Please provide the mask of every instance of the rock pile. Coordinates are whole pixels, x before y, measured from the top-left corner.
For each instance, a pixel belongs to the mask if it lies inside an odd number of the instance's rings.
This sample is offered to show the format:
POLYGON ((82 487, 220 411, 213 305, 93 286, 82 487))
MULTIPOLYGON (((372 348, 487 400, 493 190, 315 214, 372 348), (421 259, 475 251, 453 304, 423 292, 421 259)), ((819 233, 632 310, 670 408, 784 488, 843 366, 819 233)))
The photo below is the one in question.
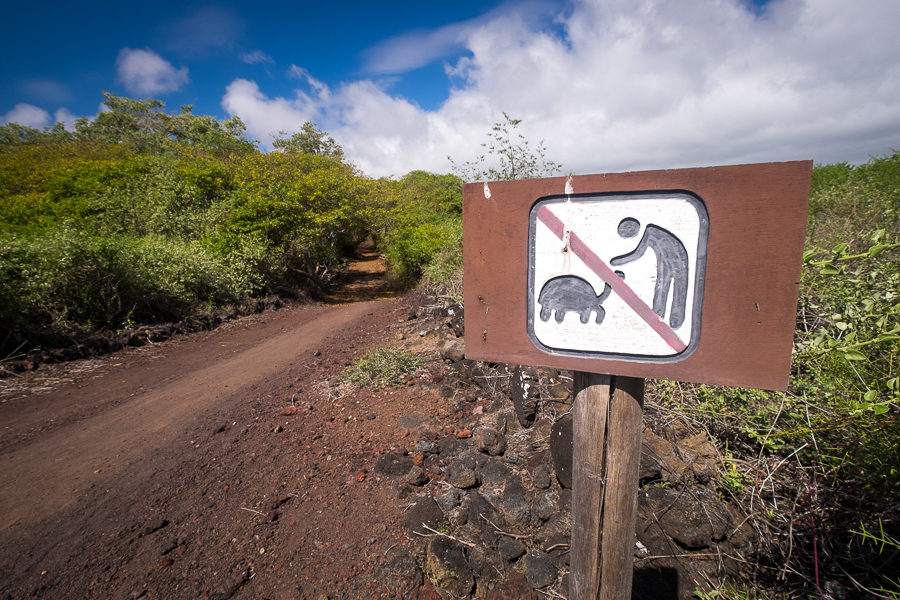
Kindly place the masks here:
MULTIPOLYGON (((571 403, 572 374, 551 369, 478 363, 464 359, 461 306, 445 302, 426 305, 401 326, 399 337, 415 350, 435 349, 445 364, 437 383, 443 396, 455 404, 458 426, 445 428, 426 423, 411 431, 408 446, 380 457, 374 471, 393 478, 397 499, 405 507, 404 524, 417 547, 411 555, 397 548, 385 565, 396 576, 414 584, 419 582, 439 598, 540 598, 536 590, 566 598, 568 590, 572 444, 571 403)), ((740 571, 736 557, 749 551, 753 537, 736 510, 722 501, 716 491, 720 468, 719 455, 704 433, 695 434, 680 424, 663 432, 643 431, 638 520, 635 542, 635 598, 691 598, 695 592, 740 571)))

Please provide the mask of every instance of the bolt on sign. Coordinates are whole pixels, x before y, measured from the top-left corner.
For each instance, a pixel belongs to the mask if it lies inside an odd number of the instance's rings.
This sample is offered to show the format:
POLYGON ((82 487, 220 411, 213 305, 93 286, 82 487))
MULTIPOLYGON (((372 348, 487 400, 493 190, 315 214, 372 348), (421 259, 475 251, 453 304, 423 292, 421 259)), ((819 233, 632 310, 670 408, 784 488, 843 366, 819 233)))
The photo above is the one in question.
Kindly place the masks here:
POLYGON ((788 381, 812 162, 791 162, 470 184, 464 187, 464 241, 467 356, 474 359, 574 369, 580 371, 784 390, 788 381))

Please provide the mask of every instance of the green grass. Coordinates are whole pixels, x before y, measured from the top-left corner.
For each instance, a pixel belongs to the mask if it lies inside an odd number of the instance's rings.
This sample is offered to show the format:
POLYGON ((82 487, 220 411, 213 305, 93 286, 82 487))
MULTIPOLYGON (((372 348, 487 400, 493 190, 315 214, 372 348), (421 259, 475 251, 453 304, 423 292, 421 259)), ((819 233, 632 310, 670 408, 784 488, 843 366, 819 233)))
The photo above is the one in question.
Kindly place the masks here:
POLYGON ((417 354, 409 351, 395 348, 378 348, 354 359, 353 363, 345 369, 341 376, 341 380, 345 383, 361 386, 372 384, 380 386, 401 386, 420 368, 424 366, 424 359, 417 354))
POLYGON ((758 590, 752 589, 746 586, 731 586, 727 585, 708 592, 704 592, 699 590, 694 592, 694 596, 700 600, 761 600, 764 598, 782 599, 787 600, 787 595, 768 596, 758 590))

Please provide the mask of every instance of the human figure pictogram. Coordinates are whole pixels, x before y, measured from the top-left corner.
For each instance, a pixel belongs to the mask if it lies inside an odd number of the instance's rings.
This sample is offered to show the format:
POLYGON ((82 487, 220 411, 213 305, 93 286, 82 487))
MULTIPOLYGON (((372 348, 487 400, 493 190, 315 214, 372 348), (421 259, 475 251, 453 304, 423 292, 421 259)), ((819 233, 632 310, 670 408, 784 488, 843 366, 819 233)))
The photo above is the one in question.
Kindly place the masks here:
MULTIPOLYGON (((684 323, 687 298, 689 262, 687 252, 683 244, 675 235, 663 228, 652 224, 647 224, 643 236, 635 249, 627 254, 613 258, 610 262, 613 267, 629 263, 641 258, 649 247, 656 255, 657 271, 652 310, 661 318, 665 320, 666 308, 668 303, 670 287, 674 289, 669 321, 670 326, 675 330, 684 323)), ((620 222, 617 231, 621 238, 635 237, 641 229, 640 221, 628 216, 620 222)))

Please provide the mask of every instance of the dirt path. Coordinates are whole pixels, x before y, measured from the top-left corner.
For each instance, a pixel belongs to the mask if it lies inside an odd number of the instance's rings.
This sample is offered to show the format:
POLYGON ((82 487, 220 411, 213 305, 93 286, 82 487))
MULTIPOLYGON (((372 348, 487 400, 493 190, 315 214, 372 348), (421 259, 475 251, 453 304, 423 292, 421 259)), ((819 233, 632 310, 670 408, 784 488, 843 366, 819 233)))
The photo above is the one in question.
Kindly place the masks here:
MULTIPOLYGON (((0 530, 18 522, 32 524, 47 514, 58 510, 79 497, 93 480, 116 478, 125 466, 141 456, 173 443, 181 426, 197 415, 207 413, 238 390, 268 379, 295 362, 310 358, 333 332, 351 324, 373 306, 367 303, 357 303, 325 310, 292 311, 293 323, 280 322, 275 331, 265 327, 271 337, 254 340, 249 347, 228 351, 229 346, 242 345, 242 339, 223 339, 213 336, 189 342, 175 354, 162 357, 161 364, 152 364, 149 369, 141 362, 99 377, 87 385, 57 392, 70 413, 87 402, 102 402, 106 410, 82 419, 62 419, 63 424, 47 434, 0 457, 3 485, 0 494, 0 530), (200 364, 184 365, 184 353, 204 358, 200 364)), ((24 404, 19 414, 4 418, 13 408, 5 405, 0 417, 8 428, 36 423, 59 410, 54 401, 56 393, 43 395, 43 401, 24 404)))
POLYGON ((358 264, 356 286, 333 298, 341 304, 296 307, 237 320, 210 332, 174 338, 163 344, 128 350, 97 360, 44 367, 27 378, 3 383, 0 400, 0 598, 244 598, 371 597, 377 593, 392 595, 392 581, 379 579, 379 557, 397 543, 399 510, 389 484, 369 472, 377 457, 389 450, 401 428, 426 422, 430 417, 415 412, 420 405, 436 411, 439 395, 423 390, 356 391, 335 395, 337 376, 356 354, 389 341, 406 310, 400 299, 347 302, 355 296, 383 297, 377 256, 358 264))

